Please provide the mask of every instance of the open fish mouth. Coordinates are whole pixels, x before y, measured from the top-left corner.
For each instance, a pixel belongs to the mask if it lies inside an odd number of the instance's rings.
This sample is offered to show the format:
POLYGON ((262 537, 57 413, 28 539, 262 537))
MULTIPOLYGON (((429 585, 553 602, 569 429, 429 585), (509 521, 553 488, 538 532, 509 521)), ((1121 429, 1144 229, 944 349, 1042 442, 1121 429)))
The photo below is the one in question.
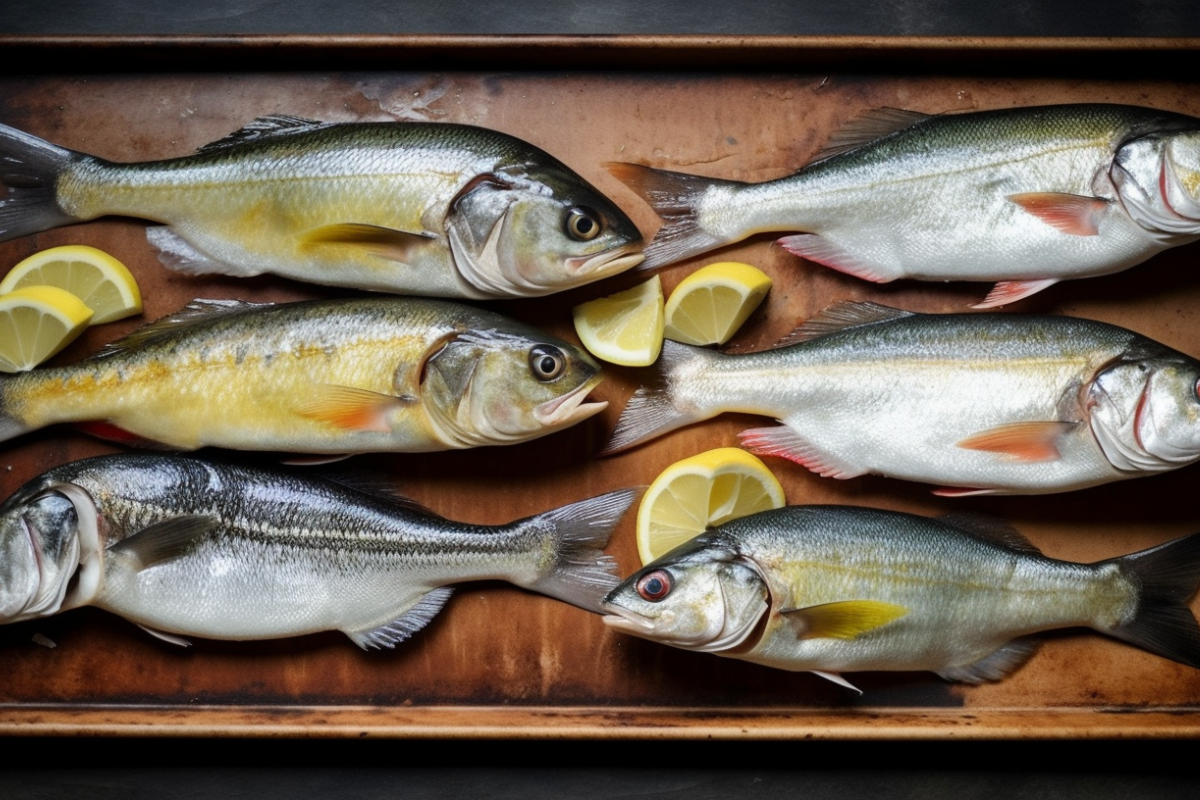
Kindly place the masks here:
POLYGON ((617 606, 613 606, 602 604, 606 612, 602 617, 603 623, 610 628, 633 635, 641 635, 653 632, 655 626, 653 622, 642 616, 617 606))
POLYGON ((635 267, 643 261, 645 257, 636 244, 627 246, 604 252, 591 256, 571 258, 564 261, 568 273, 576 277, 587 276, 600 277, 619 273, 635 267))
POLYGON ((586 397, 603 379, 601 375, 596 375, 572 391, 560 397, 542 404, 534 409, 534 417, 541 424, 548 427, 572 425, 598 413, 608 407, 608 401, 584 403, 586 397))

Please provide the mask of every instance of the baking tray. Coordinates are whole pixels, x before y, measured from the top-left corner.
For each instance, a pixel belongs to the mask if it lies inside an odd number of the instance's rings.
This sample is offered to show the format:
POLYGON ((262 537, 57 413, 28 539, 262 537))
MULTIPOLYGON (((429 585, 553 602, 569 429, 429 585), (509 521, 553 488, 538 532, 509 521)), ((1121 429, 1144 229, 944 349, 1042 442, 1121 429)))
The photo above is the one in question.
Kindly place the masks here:
MULTIPOLYGON (((1067 102, 1113 102, 1155 106, 1200 116, 1200 83, 1192 75, 1200 40, 810 39, 787 37, 319 37, 158 38, 0 37, 8 57, 0 82, 0 121, 66 146, 119 161, 183 155, 267 113, 330 120, 421 119, 479 124, 523 137, 566 162, 625 208, 648 236, 658 224, 651 210, 600 166, 619 160, 753 182, 779 177, 803 165, 839 125, 869 109, 886 106, 943 112, 1067 102), (65 64, 89 64, 89 72, 64 71, 65 64)), ((338 632, 270 642, 197 641, 188 651, 160 642, 115 616, 90 609, 0 628, 0 733, 109 735, 871 739, 1190 737, 1200 734, 1200 673, 1089 632, 1054 631, 1033 660, 1004 681, 980 686, 952 685, 928 673, 865 673, 852 676, 866 693, 859 698, 821 679, 669 648, 615 633, 587 613, 502 584, 465 584, 431 625, 394 651, 364 653, 338 632), (58 644, 53 650, 32 642, 36 634, 58 644)), ((595 394, 612 402, 606 413, 570 430, 523 445, 452 453, 360 456, 352 466, 453 519, 496 524, 622 486, 648 484, 667 464, 705 449, 735 444, 737 432, 762 420, 729 414, 614 457, 594 458, 628 397, 652 371, 613 367, 595 394)), ((770 460, 792 503, 849 503, 935 515, 964 509, 1006 518, 1051 556, 1088 562, 1134 551, 1200 529, 1200 510, 1191 499, 1197 467, 1059 496, 947 499, 931 496, 928 486, 881 478, 824 480, 787 461, 770 460)), ((667 291, 698 265, 731 258, 756 264, 776 280, 769 299, 735 341, 743 348, 765 346, 838 299, 873 300, 917 311, 958 312, 984 295, 985 285, 902 282, 878 287, 796 259, 759 237, 661 271, 667 291)), ((1200 282, 1194 275, 1200 245, 1168 251, 1137 268, 1106 278, 1062 283, 1018 305, 1017 310, 1083 316, 1123 325, 1192 354, 1200 354, 1200 282)), ((107 219, 0 244, 0 267, 50 246, 82 242, 113 252, 135 272, 146 298, 145 317, 94 328, 57 358, 69 362, 197 297, 279 301, 343 293, 272 278, 186 278, 160 268, 137 220, 107 219)), ((62 427, 5 443, 0 451, 0 495, 5 496, 46 468, 115 448, 62 427)), ((489 307, 572 339, 570 307, 645 279, 628 275, 550 298, 496 302, 489 307)), ((625 519, 609 547, 625 575, 637 566, 632 519, 625 519)))

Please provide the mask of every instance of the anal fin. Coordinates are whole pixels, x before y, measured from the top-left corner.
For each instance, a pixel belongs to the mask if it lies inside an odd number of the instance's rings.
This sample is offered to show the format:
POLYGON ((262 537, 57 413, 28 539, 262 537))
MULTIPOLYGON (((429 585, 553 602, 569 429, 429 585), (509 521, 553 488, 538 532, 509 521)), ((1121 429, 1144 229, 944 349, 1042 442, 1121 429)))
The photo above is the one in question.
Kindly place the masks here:
POLYGON ((171 644, 186 648, 191 647, 191 643, 188 639, 143 625, 135 623, 144 631, 154 637, 171 644))
POLYGON ((819 670, 809 670, 810 673, 855 692, 861 696, 863 691, 851 683, 838 673, 819 670))
POLYGON ((897 277, 874 265, 867 263, 840 245, 823 236, 812 234, 797 234, 780 238, 777 243, 794 255, 861 279, 878 283, 890 282, 897 277))
POLYGON ((261 274, 261 270, 238 266, 215 260, 195 247, 177 234, 168 226, 148 226, 145 234, 148 242, 158 251, 158 259, 162 265, 168 269, 182 274, 193 275, 218 274, 240 277, 249 277, 261 274))
POLYGON ((343 630, 358 646, 365 650, 371 649, 392 648, 397 644, 406 640, 427 625, 437 614, 447 602, 453 591, 451 587, 438 587, 428 592, 414 605, 408 608, 397 618, 383 625, 367 630, 343 630))
POLYGON ((999 281, 980 303, 972 305, 971 308, 978 309, 988 309, 1002 306, 1013 303, 1037 293, 1057 283, 1057 279, 1050 278, 1037 280, 1015 281, 999 281))
POLYGON ((778 456, 792 461, 824 477, 832 477, 838 479, 848 479, 866 474, 867 470, 844 462, 808 443, 789 427, 785 426, 748 429, 739 434, 739 442, 743 448, 757 455, 778 456))
POLYGON ((1030 638, 1020 638, 1009 642, 1001 648, 981 659, 970 664, 938 670, 937 674, 946 680, 977 684, 989 681, 997 681, 1009 675, 1032 657, 1041 645, 1038 641, 1030 638))

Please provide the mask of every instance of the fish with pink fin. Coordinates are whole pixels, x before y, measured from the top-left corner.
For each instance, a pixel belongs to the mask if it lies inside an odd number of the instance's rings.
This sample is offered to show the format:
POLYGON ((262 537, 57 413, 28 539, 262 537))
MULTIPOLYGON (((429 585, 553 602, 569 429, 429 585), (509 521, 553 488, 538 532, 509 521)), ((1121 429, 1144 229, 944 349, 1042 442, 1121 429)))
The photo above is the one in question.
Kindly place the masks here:
POLYGON ((778 240, 792 254, 867 280, 989 281, 997 284, 977 308, 997 307, 1020 300, 1060 281, 1111 274, 1139 264, 1160 251, 1200 239, 1200 118, 1129 105, 1075 104, 934 115, 882 108, 855 120, 837 133, 811 163, 789 176, 762 183, 747 183, 669 172, 631 164, 609 164, 610 170, 648 200, 665 223, 646 250, 642 269, 673 263, 764 232, 796 232, 778 240))

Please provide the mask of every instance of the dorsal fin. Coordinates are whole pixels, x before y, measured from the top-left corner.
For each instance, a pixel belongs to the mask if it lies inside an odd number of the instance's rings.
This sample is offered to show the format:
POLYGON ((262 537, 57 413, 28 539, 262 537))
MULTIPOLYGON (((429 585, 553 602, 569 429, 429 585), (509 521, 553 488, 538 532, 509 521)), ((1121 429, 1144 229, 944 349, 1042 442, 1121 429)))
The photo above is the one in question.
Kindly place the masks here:
POLYGON ((95 359, 104 358, 146 345, 191 324, 221 316, 240 314, 271 306, 271 302, 264 304, 233 300, 219 300, 195 299, 179 311, 150 323, 118 340, 107 345, 91 358, 95 359))
POLYGON ((201 146, 196 152, 204 153, 281 134, 290 134, 327 127, 334 123, 316 121, 289 115, 270 115, 257 118, 236 131, 221 139, 201 146))
POLYGON ((939 522, 948 525, 964 532, 997 542, 1015 551, 1040 555, 1041 551, 1020 532, 1005 521, 983 514, 968 512, 954 512, 937 518, 939 522))
POLYGON ((872 110, 846 123, 831 135, 824 146, 809 163, 813 164, 856 149, 888 135, 908 128, 933 116, 925 113, 887 107, 872 110))
POLYGON ((914 313, 870 302, 843 301, 828 308, 803 323, 791 333, 775 344, 773 348, 784 347, 834 334, 857 327, 893 321, 914 315, 914 313))

